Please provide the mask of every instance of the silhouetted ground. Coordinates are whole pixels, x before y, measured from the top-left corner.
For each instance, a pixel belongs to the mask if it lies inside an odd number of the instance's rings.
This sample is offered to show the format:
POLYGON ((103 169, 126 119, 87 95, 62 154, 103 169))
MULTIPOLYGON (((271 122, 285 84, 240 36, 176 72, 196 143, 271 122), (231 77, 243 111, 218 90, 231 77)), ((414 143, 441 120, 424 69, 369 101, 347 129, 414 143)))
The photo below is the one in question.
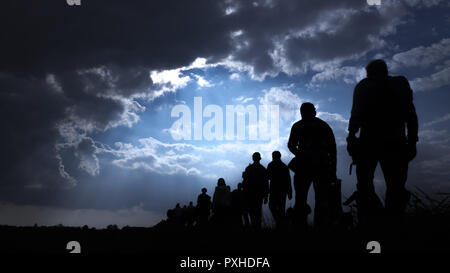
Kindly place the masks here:
POLYGON ((329 252, 335 253, 344 252, 367 253, 366 246, 367 242, 375 240, 380 242, 383 253, 388 252, 450 252, 450 228, 448 215, 421 217, 420 222, 412 218, 408 227, 396 232, 391 231, 387 234, 369 235, 356 231, 358 230, 321 233, 314 231, 299 233, 293 231, 261 230, 262 231, 217 229, 211 228, 201 229, 191 228, 175 229, 163 224, 150 228, 139 228, 127 227, 120 229, 104 229, 98 230, 86 228, 62 227, 20 227, 0 226, 0 235, 1 252, 16 253, 26 252, 31 253, 68 253, 66 246, 69 241, 79 241, 82 253, 161 253, 185 255, 204 254, 220 255, 225 254, 243 255, 247 254, 256 255, 265 255, 285 253, 306 253, 329 252))

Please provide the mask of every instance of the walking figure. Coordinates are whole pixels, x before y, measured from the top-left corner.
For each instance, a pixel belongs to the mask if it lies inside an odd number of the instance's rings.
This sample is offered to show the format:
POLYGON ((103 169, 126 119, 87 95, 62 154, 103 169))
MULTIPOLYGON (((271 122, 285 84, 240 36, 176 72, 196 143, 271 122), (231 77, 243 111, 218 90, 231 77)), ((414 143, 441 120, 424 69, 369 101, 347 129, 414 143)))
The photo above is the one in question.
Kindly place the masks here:
POLYGON ((245 195, 244 197, 243 187, 242 183, 238 183, 237 188, 231 192, 231 202, 232 218, 231 220, 234 226, 240 228, 244 227, 244 225, 248 225, 248 216, 246 210, 245 195))
POLYGON ((198 194, 197 203, 197 207, 198 219, 197 223, 200 227, 208 223, 211 207, 211 197, 207 194, 207 190, 206 188, 202 188, 202 192, 199 196, 198 194))
POLYGON ((224 178, 219 178, 215 190, 213 197, 212 207, 214 214, 214 219, 217 224, 229 224, 228 222, 230 214, 231 206, 231 198, 230 187, 226 185, 224 178))
POLYGON ((260 164, 261 157, 259 152, 255 152, 252 157, 253 163, 247 166, 243 175, 243 186, 244 194, 246 201, 251 222, 252 228, 258 229, 261 227, 262 215, 262 203, 266 204, 268 200, 269 187, 268 182, 268 177, 266 168, 260 164))
POLYGON ((416 155, 416 144, 418 140, 418 121, 413 101, 413 94, 407 79, 402 76, 389 76, 386 63, 382 60, 374 60, 366 66, 367 77, 359 82, 354 89, 353 102, 349 124, 347 142, 347 149, 356 166, 358 199, 356 198, 358 209, 359 224, 370 226, 380 221, 372 216, 380 214, 374 212, 374 208, 379 207, 380 201, 375 192, 373 183, 375 167, 380 163, 386 185, 385 211, 389 223, 400 223, 410 195, 405 189, 405 185, 407 178, 408 164, 416 155), (355 137, 359 130, 359 138, 355 137))
POLYGON ((302 119, 292 126, 287 148, 296 156, 289 164, 290 168, 295 172, 294 179, 294 186, 296 193, 295 204, 294 209, 296 216, 297 225, 303 228, 307 227, 308 206, 307 201, 307 197, 310 186, 313 184, 315 194, 314 225, 319 228, 329 226, 331 221, 331 206, 330 201, 331 187, 331 183, 337 180, 336 175, 336 147, 335 138, 332 130, 326 122, 316 117, 316 110, 313 104, 306 102, 301 105, 300 110, 302 119))
POLYGON ((282 162, 281 157, 281 153, 278 151, 274 151, 272 154, 272 160, 267 167, 268 177, 270 181, 269 190, 269 207, 271 211, 273 217, 276 223, 277 228, 282 226, 285 218, 286 202, 286 198, 287 196, 291 201, 292 197, 292 190, 290 173, 289 169, 286 164, 282 162))

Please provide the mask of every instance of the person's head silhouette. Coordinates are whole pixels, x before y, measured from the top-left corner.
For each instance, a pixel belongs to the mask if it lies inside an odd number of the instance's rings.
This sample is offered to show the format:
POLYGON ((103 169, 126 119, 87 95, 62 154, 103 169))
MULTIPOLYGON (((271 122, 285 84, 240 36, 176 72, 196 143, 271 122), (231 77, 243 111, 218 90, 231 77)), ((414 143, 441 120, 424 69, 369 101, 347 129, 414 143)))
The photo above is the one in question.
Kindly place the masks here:
POLYGON ((224 179, 223 178, 219 178, 217 184, 219 186, 225 186, 226 184, 224 179))
POLYGON ((365 67, 368 79, 369 78, 378 78, 387 77, 388 75, 388 70, 387 65, 385 61, 381 59, 377 59, 372 61, 365 67))
POLYGON ((237 189, 240 190, 242 190, 243 186, 242 183, 238 183, 237 185, 237 189))
POLYGON ((308 102, 306 102, 301 105, 300 110, 302 118, 303 119, 310 119, 315 117, 316 115, 316 111, 315 107, 312 103, 308 102))
POLYGON ((274 151, 272 154, 272 160, 274 161, 281 160, 281 153, 278 151, 274 151))
POLYGON ((206 188, 202 188, 201 191, 202 193, 206 193, 207 191, 207 189, 206 188))
POLYGON ((255 163, 259 163, 261 159, 261 156, 259 152, 255 152, 252 156, 252 158, 255 163))

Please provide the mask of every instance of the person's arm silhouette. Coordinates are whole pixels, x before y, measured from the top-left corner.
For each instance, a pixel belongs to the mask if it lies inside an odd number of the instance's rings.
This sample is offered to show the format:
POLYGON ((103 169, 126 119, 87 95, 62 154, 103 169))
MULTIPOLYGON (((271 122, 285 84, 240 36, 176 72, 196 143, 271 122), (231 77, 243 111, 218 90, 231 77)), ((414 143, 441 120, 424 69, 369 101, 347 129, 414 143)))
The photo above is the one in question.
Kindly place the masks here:
POLYGON ((266 204, 268 203, 269 187, 269 183, 268 178, 269 178, 267 170, 263 167, 263 173, 264 197, 264 204, 266 204))
POLYGON ((359 84, 354 88, 352 107, 351 112, 351 116, 349 121, 349 125, 348 129, 349 133, 348 138, 352 138, 356 137, 356 133, 357 133, 361 125, 361 121, 362 111, 360 103, 360 88, 359 84))
POLYGON ((335 137, 333 132, 330 126, 328 124, 327 126, 327 136, 328 146, 327 148, 330 162, 330 169, 331 175, 335 178, 336 178, 336 174, 337 156, 337 151, 335 137))
POLYGON ((299 137, 294 124, 291 129, 290 136, 288 142, 288 148, 290 152, 297 156, 299 151, 298 152, 298 147, 299 137))
POLYGON ((404 78, 408 94, 406 110, 406 118, 407 132, 408 154, 408 160, 414 159, 417 153, 416 146, 417 141, 418 143, 418 120, 414 104, 413 103, 413 93, 408 82, 406 78, 404 78))
POLYGON ((291 180, 289 168, 286 167, 286 178, 285 180, 287 184, 287 196, 290 201, 292 198, 292 191, 291 180))

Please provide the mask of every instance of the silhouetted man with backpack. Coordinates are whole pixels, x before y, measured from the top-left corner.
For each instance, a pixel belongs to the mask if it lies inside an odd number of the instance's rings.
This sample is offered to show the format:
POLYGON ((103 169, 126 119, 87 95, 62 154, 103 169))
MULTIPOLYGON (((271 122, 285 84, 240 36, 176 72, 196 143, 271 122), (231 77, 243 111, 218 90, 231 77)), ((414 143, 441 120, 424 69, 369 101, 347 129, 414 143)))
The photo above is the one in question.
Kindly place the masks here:
POLYGON ((274 151, 272 154, 272 160, 267 167, 268 177, 270 181, 269 190, 269 207, 277 227, 280 227, 283 223, 285 217, 286 203, 286 198, 287 196, 291 201, 292 197, 292 190, 290 173, 289 169, 286 164, 281 161, 281 153, 278 151, 274 151))
POLYGON ((331 183, 337 180, 336 175, 336 147, 335 138, 332 130, 326 122, 316 117, 316 110, 313 104, 306 102, 301 105, 300 110, 302 119, 294 124, 291 129, 288 145, 289 150, 295 155, 294 159, 289 163, 289 168, 295 172, 294 179, 294 186, 296 193, 294 212, 296 216, 294 219, 298 226, 306 228, 307 224, 308 209, 307 196, 310 187, 313 183, 315 194, 314 223, 316 227, 328 227, 331 220, 330 196, 331 190, 331 183))
POLYGON ((261 157, 259 152, 255 152, 252 157, 253 159, 253 164, 248 165, 243 175, 243 184, 244 196, 245 196, 252 227, 258 230, 261 226, 262 218, 262 203, 266 204, 268 200, 269 187, 268 182, 268 177, 266 168, 260 164, 261 157))
POLYGON ((379 207, 380 201, 376 195, 373 182, 374 172, 379 162, 384 175, 386 186, 385 208, 389 223, 395 223, 400 221, 410 196, 404 187, 407 179, 408 162, 416 156, 416 143, 418 139, 418 122, 413 100, 413 94, 407 79, 402 76, 393 77, 388 75, 388 69, 386 63, 382 60, 374 60, 366 66, 367 77, 359 82, 354 89, 353 102, 349 124, 349 135, 347 139, 348 144, 347 148, 356 165, 358 199, 356 199, 359 211, 359 222, 363 225, 372 225, 380 219, 374 219, 372 215, 377 215, 372 208, 379 207), (359 130, 359 139, 355 136, 359 130))

